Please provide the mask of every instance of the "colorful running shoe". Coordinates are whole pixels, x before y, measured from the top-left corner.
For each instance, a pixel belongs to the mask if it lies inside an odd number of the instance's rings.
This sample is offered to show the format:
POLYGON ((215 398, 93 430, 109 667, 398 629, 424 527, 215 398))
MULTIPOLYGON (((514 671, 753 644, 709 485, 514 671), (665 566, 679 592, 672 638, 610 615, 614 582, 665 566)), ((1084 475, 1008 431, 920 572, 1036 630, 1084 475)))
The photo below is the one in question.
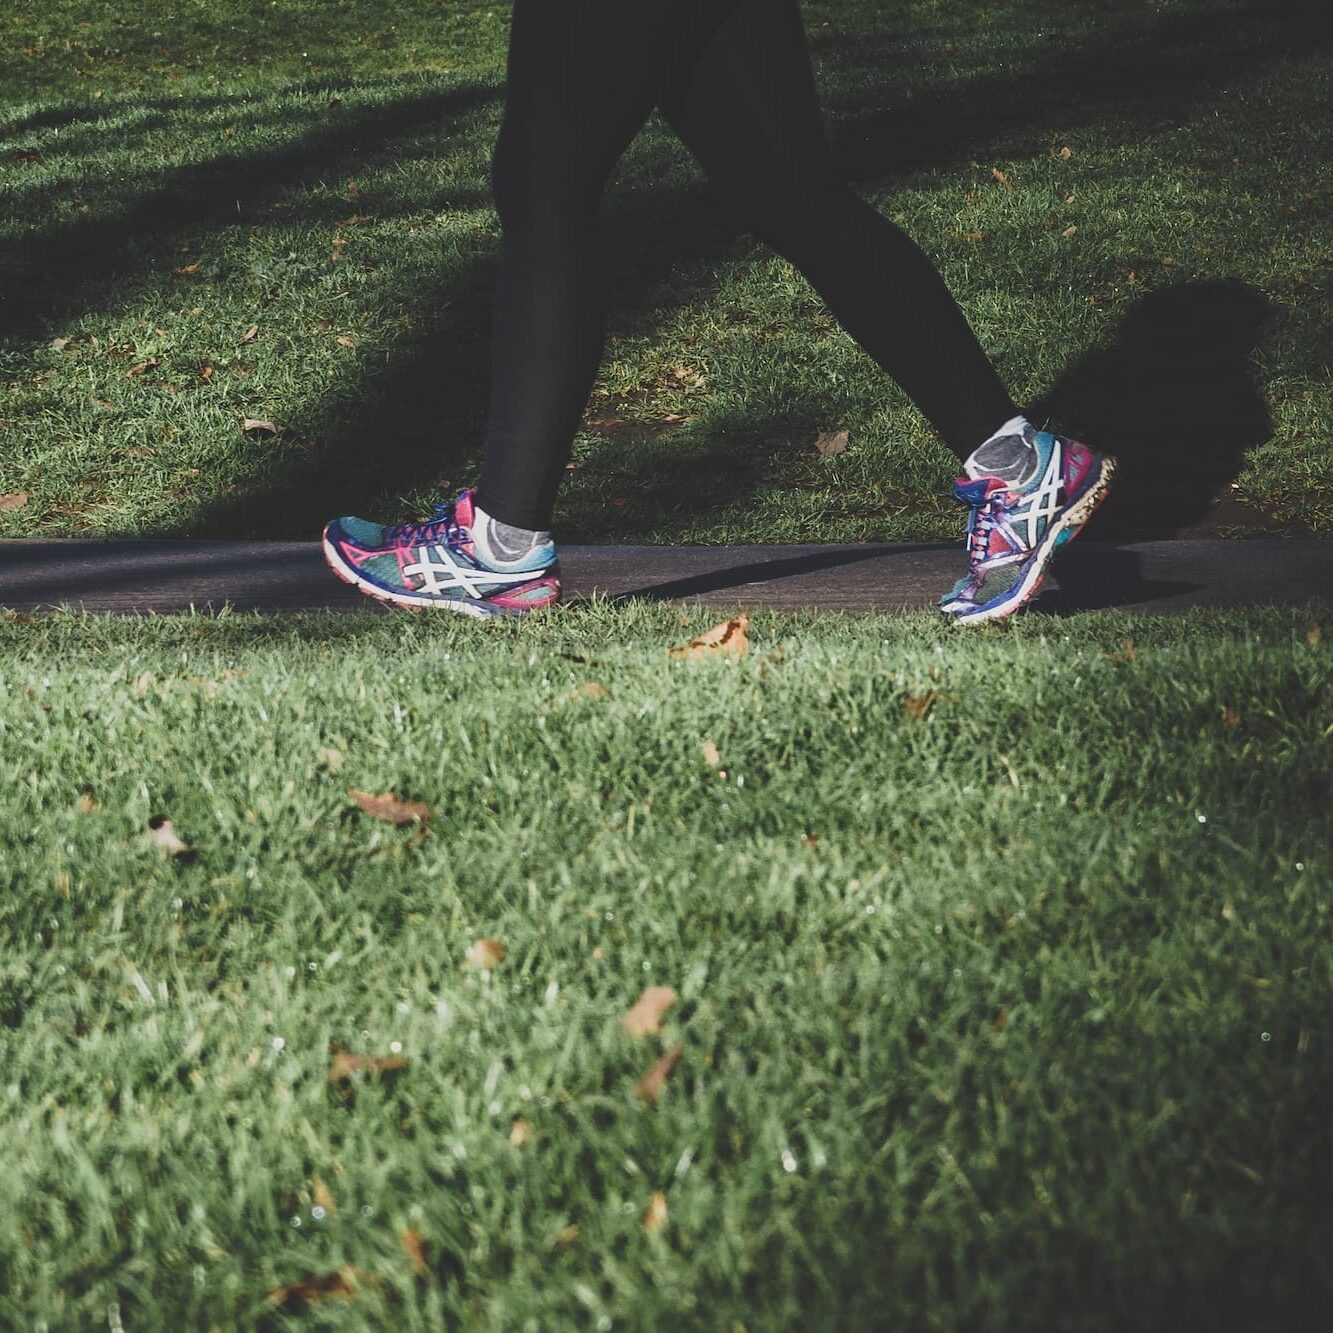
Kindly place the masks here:
POLYGON ((435 505, 433 518, 422 522, 384 526, 353 516, 333 520, 323 529, 323 555, 336 575, 372 597, 411 609, 442 608, 478 617, 519 614, 547 607, 559 600, 560 586, 556 547, 548 541, 536 546, 525 558, 499 567, 484 563, 477 554, 471 531, 474 517, 473 490, 465 489, 452 501, 435 505))
POLYGON ((968 572, 939 601, 940 608, 959 624, 977 624, 1010 615, 1029 602, 1038 592, 1054 552, 1077 536, 1108 492, 1116 467, 1115 459, 1096 453, 1082 443, 1045 431, 1034 431, 1030 436, 1038 452, 1038 464, 1031 481, 1015 490, 998 477, 959 478, 953 494, 970 509, 967 530, 968 572))

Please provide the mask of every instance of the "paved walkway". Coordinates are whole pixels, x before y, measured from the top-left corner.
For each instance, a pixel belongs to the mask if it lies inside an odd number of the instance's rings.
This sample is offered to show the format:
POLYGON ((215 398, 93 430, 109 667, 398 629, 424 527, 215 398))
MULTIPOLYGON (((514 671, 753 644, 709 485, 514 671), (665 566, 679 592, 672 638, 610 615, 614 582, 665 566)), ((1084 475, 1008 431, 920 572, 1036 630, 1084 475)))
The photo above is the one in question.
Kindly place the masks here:
MULTIPOLYGON (((136 613, 231 607, 272 611, 336 611, 377 605, 331 575, 315 542, 100 540, 0 540, 0 606, 22 612, 63 605, 99 612, 136 613)), ((568 598, 637 596, 694 601, 727 608, 754 607, 859 611, 928 606, 962 572, 962 544, 942 544, 691 547, 633 546, 561 547, 562 576, 568 598)), ((1111 607, 1163 614, 1194 606, 1261 605, 1333 600, 1333 541, 1264 539, 1251 541, 1185 540, 1126 543, 1079 542, 1061 554, 1033 610, 1057 613, 1111 607)))

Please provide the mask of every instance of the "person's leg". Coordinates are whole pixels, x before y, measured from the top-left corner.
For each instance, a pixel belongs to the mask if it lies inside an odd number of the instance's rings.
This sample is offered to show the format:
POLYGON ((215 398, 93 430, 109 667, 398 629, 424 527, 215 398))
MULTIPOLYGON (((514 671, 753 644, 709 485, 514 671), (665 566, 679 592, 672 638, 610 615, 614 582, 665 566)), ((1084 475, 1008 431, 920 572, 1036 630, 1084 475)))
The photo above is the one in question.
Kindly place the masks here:
POLYGON ((515 0, 509 51, 505 110, 492 161, 492 187, 502 227, 502 250, 493 314, 491 403, 477 503, 485 513, 507 525, 536 530, 547 526, 559 483, 600 363, 605 327, 605 296, 600 268, 599 203, 613 167, 663 94, 736 0, 515 0))
POLYGON ((800 269, 848 333, 897 381, 956 454, 964 460, 1018 411, 964 316, 930 260, 904 232, 856 194, 838 175, 825 138, 798 0, 743 0, 715 31, 701 53, 670 88, 662 103, 663 114, 747 227, 800 269))
POLYGON ((731 199, 749 226, 803 273, 847 331, 898 382, 961 460, 965 469, 954 494, 969 507, 967 573, 939 603, 959 623, 978 623, 1010 614, 1035 596, 1056 549, 1076 536, 1107 492, 1116 465, 1081 444, 1036 428, 1019 412, 934 266, 916 244, 839 180, 825 139, 797 0, 741 0, 663 99, 662 110, 712 180, 731 199))

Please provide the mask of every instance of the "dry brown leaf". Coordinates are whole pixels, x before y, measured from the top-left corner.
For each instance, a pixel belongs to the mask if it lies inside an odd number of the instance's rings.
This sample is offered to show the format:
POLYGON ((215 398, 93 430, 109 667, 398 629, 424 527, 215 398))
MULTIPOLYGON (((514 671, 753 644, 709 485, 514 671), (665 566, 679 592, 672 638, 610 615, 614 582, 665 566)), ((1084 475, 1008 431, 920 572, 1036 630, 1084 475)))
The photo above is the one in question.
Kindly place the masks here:
POLYGON ((335 1297, 349 1299, 356 1297, 358 1287, 362 1285, 377 1285, 373 1277, 352 1266, 344 1266, 325 1274, 309 1275, 283 1287, 271 1289, 267 1294, 268 1300, 274 1304, 282 1306, 302 1306, 321 1300, 335 1297))
POLYGON ((356 1055, 346 1048, 334 1045, 330 1049, 331 1058, 328 1081, 331 1086, 350 1082, 355 1074, 361 1073, 379 1076, 391 1076, 401 1072, 407 1068, 408 1062, 403 1056, 395 1055, 385 1057, 356 1055))
POLYGON ((721 766, 721 760, 719 752, 714 742, 710 739, 704 741, 701 746, 701 754, 705 764, 715 769, 721 766))
POLYGON ((680 1062, 683 1054, 683 1046, 677 1044, 664 1053, 650 1068, 637 1085, 637 1095, 648 1104, 655 1106, 667 1080, 680 1062))
POLYGON ((1007 190, 1011 190, 1014 188, 1012 182, 1004 172, 997 167, 992 167, 991 172, 993 178, 1007 190))
POLYGON ((317 761, 331 772, 336 773, 342 769, 344 762, 344 757, 340 751, 333 747, 319 747, 317 751, 317 761))
POLYGON ((168 857, 179 857, 191 851, 189 845, 179 838, 169 817, 164 814, 154 814, 148 821, 149 838, 161 856, 168 857))
POLYGON ((467 949, 465 955, 465 966, 478 970, 489 971, 497 967, 506 955, 506 946, 501 940, 493 938, 483 938, 475 941, 467 949))
POLYGON ((331 1192, 325 1183, 318 1177, 314 1177, 312 1181, 312 1201, 315 1206, 324 1208, 327 1213, 331 1215, 337 1212, 336 1202, 331 1192))
POLYGON ((644 1212, 642 1222, 645 1230, 651 1233, 659 1230, 668 1222, 668 1210, 666 1196, 662 1191, 654 1191, 644 1212))
POLYGON ((16 492, 0 495, 0 510, 11 510, 20 508, 28 504, 29 494, 25 491, 16 492))
POLYGON ((426 1276, 428 1269, 424 1240, 420 1233, 411 1228, 404 1228, 400 1233, 400 1241, 409 1261, 414 1276, 426 1276))
POLYGON ((820 455, 825 456, 840 454, 847 450, 849 433, 846 429, 835 432, 823 432, 819 434, 815 442, 815 447, 820 455))
POLYGON ((688 644, 674 647, 669 650, 669 657, 692 659, 720 654, 743 655, 748 652, 748 614, 743 613, 736 618, 717 624, 688 644))
POLYGON ((1058 155, 1062 160, 1069 161, 1073 155, 1071 148, 1067 146, 1064 146, 1059 150, 1058 155))
POLYGON ((1063 229, 1060 233, 1062 237, 1067 238, 1071 237, 1077 233, 1078 229, 1077 224, 1071 224, 1063 229))
POLYGON ((677 991, 670 987, 652 986, 645 989, 635 1003, 622 1017, 620 1023, 622 1030, 632 1037, 642 1037, 658 1033, 661 1029, 661 1020, 678 999, 677 991))
POLYGON ((1316 623, 1311 626, 1306 637, 1307 644, 1312 647, 1318 646, 1322 638, 1322 630, 1320 624, 1316 623))
POLYGON ((1122 641, 1121 650, 1117 653, 1104 653, 1103 658, 1113 664, 1125 664, 1135 661, 1138 655, 1136 647, 1132 639, 1127 638, 1122 641))
POLYGON ((431 810, 425 803, 413 801, 402 801, 392 792, 376 794, 349 788, 346 793, 360 809, 373 817, 400 827, 416 823, 423 823, 431 819, 431 810))
POLYGON ((572 690, 567 697, 571 700, 587 699, 592 700, 602 700, 609 697, 609 693, 605 687, 597 682, 589 682, 572 690))
POLYGON ((1008 1020, 1008 1014, 1007 1009, 1001 1008, 992 1025, 996 1031, 1003 1031, 1007 1024, 1008 1020))
POLYGON ((354 348, 358 345, 356 339, 347 335, 339 335, 334 339, 337 344, 346 348, 354 348))
POLYGON ((555 1243, 564 1246, 568 1246, 578 1239, 581 1229, 579 1223, 571 1223, 565 1227, 558 1233, 555 1243))
POLYGON ((1232 707, 1228 706, 1224 706, 1221 711, 1221 717, 1224 727, 1228 730, 1234 730, 1239 723, 1240 719, 1238 711, 1232 707))
POLYGON ((128 378, 136 377, 143 374, 147 371, 156 368, 160 363, 160 359, 151 357, 137 364, 129 369, 126 376, 128 378))
POLYGON ((240 343, 246 343, 256 340, 260 327, 256 324, 252 324, 242 335, 240 339, 240 343))
POLYGON ((512 1122, 509 1137, 510 1144, 519 1148, 523 1147, 530 1139, 533 1133, 533 1126, 531 1122, 521 1118, 515 1118, 512 1122))
POLYGON ((244 417, 240 426, 244 434, 254 432, 276 435, 283 433, 285 427, 270 420, 244 417))
POLYGON ((80 794, 76 802, 76 809, 78 813, 87 814, 95 812, 99 807, 94 795, 93 790, 90 786, 86 786, 81 789, 80 794))
POLYGON ((72 340, 70 336, 63 336, 52 339, 50 343, 50 347, 57 352, 63 351, 69 344, 72 340))
POLYGON ((961 233, 962 238, 970 242, 978 242, 982 240, 984 234, 980 231, 965 231, 961 233))
POLYGON ((939 691, 932 689, 921 695, 907 697, 902 704, 905 715, 915 720, 921 721, 925 719, 939 698, 939 691))

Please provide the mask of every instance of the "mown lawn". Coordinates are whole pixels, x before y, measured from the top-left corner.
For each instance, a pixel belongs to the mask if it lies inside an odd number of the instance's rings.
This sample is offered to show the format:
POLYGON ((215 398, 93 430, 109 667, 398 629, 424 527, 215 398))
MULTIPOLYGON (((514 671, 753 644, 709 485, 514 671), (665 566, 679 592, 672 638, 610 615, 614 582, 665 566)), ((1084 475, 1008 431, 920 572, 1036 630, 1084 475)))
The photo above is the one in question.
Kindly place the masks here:
MULTIPOLYGON (((10 0, 0 29, 0 495, 27 494, 24 507, 0 510, 0 535, 142 533, 312 535, 332 513, 403 517, 476 476, 489 384, 490 303, 499 236, 487 171, 501 110, 509 6, 489 0, 142 0, 132 7, 73 0, 10 0), (242 432, 245 418, 274 422, 283 433, 242 432)), ((1173 0, 1157 3, 812 0, 803 7, 834 154, 851 185, 910 230, 936 259, 1021 402, 1132 462, 1100 531, 1170 531, 1189 521, 1227 532, 1333 532, 1333 408, 1326 357, 1333 180, 1326 150, 1333 39, 1322 1, 1173 0)), ((563 539, 670 541, 924 539, 954 534, 953 460, 892 383, 839 327, 801 275, 748 234, 656 117, 626 155, 604 205, 611 334, 556 524, 563 539), (825 458, 813 446, 820 431, 848 429, 850 450, 825 458)))
POLYGON ((1329 1298, 1333 973, 1329 824, 1333 701, 1328 644, 1312 611, 1040 618, 961 636, 932 617, 753 616, 748 656, 680 660, 667 653, 709 622, 696 608, 590 605, 508 627, 430 617, 7 619, 0 629, 0 1326, 17 1328, 954 1329, 1296 1329, 1320 1327, 1329 1298), (620 1021, 648 985, 678 993, 657 1034, 628 1036, 620 1021), (362 812, 349 788, 425 804, 428 820, 398 828, 362 812), (654 1107, 635 1089, 652 1064, 680 1049, 654 1107), (152 840, 160 815, 190 851, 172 857, 152 840), (485 940, 504 944, 493 968, 468 964, 485 940))

